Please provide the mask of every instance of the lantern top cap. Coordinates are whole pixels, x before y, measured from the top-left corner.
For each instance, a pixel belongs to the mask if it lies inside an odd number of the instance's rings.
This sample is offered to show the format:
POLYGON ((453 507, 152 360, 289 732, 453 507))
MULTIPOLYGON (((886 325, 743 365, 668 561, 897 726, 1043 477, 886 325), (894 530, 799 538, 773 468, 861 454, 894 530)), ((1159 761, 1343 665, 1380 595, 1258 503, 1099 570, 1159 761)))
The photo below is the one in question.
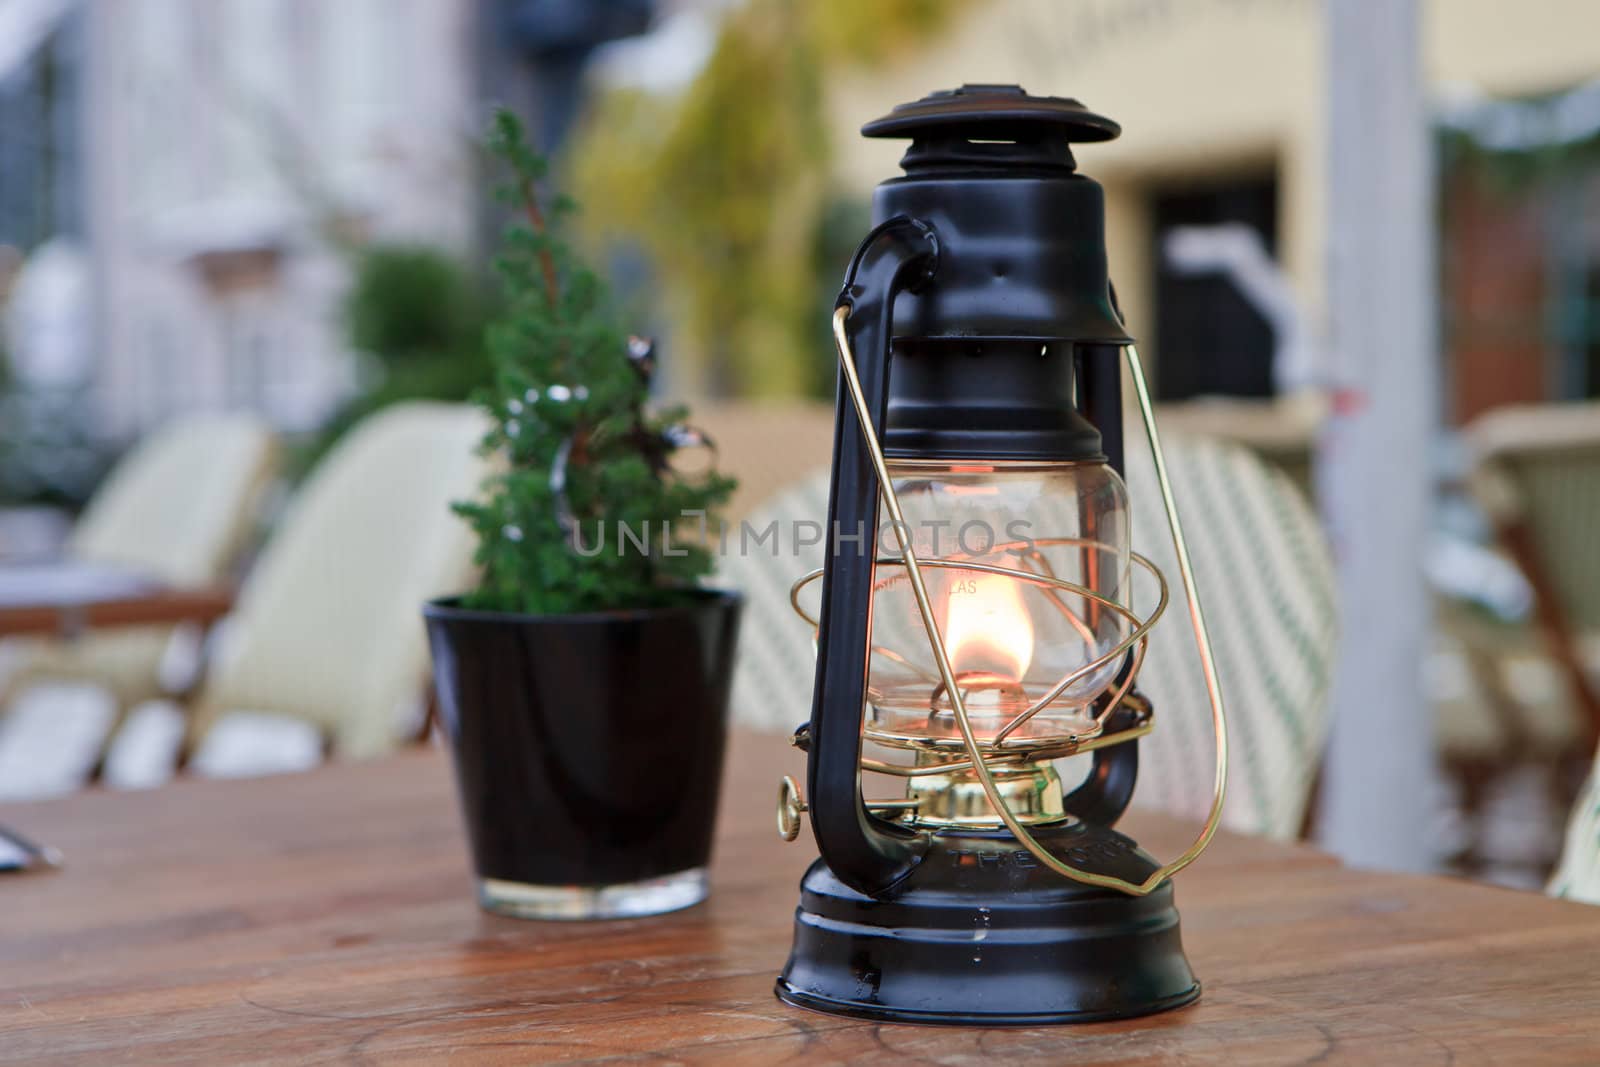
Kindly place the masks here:
POLYGON ((1104 142, 1116 138, 1122 130, 1117 122, 1088 110, 1075 98, 1030 95, 1017 85, 968 83, 956 89, 936 91, 919 100, 896 106, 889 114, 864 124, 861 130, 862 136, 883 138, 906 137, 913 138, 962 136, 972 138, 1035 140, 1051 136, 1068 143, 1104 142))

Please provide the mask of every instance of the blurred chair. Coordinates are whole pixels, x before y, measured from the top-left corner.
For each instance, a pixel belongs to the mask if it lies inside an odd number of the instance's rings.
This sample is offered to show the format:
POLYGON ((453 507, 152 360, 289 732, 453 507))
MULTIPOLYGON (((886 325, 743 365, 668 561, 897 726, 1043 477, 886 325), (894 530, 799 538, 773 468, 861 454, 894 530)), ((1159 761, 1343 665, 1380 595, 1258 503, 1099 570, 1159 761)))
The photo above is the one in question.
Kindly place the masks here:
MULTIPOLYGON (((68 561, 121 569, 176 587, 199 587, 223 582, 249 540, 262 494, 273 479, 278 453, 274 436, 261 420, 248 414, 207 414, 180 418, 135 446, 111 472, 72 531, 67 546, 68 561)), ((5 715, 0 720, 0 792, 22 794, 74 788, 95 768, 104 742, 129 706, 162 693, 162 664, 177 626, 150 626, 88 632, 71 639, 23 639, 10 643, 15 664, 3 687, 5 715)))
MULTIPOLYGON (((474 543, 469 525, 451 511, 451 502, 477 494, 489 467, 476 450, 486 428, 483 414, 472 407, 408 402, 381 410, 353 429, 316 468, 295 498, 246 581, 188 721, 185 745, 198 774, 233 775, 300 769, 321 759, 325 750, 354 759, 382 754, 418 731, 428 663, 420 607, 433 596, 462 591, 471 583, 474 543)), ((166 749, 168 764, 181 730, 159 706, 142 707, 108 756, 107 779, 111 785, 153 784, 150 761, 166 749)))
POLYGON ((1505 624, 1450 604, 1442 615, 1443 628, 1463 648, 1481 705, 1475 712, 1459 701, 1441 707, 1440 743, 1443 762, 1458 783, 1471 839, 1460 861, 1470 869, 1481 862, 1482 811, 1487 794, 1511 772, 1532 768, 1544 771, 1554 811, 1567 812, 1600 735, 1600 690, 1593 676, 1600 650, 1600 403, 1506 407, 1486 414, 1465 429, 1473 463, 1468 488, 1491 518, 1499 546, 1524 574, 1533 592, 1534 626, 1505 624))
MULTIPOLYGON (((180 589, 208 585, 224 580, 250 537, 262 493, 276 471, 278 452, 273 434, 259 418, 243 413, 195 415, 179 419, 140 442, 113 469, 71 531, 65 556, 71 561, 120 568, 180 589)), ((88 633, 75 640, 30 641, 12 687, 44 679, 96 682, 108 688, 125 705, 160 693, 159 666, 173 629, 168 626, 88 633)))
MULTIPOLYGON (((1290 840, 1302 827, 1327 729, 1327 694, 1336 642, 1337 610, 1331 559, 1313 512, 1289 479, 1240 446, 1172 434, 1165 445, 1228 704, 1234 760, 1223 823, 1231 829, 1290 840)), ((1135 549, 1151 558, 1167 575, 1175 600, 1153 632, 1140 687, 1155 703, 1158 727, 1141 744, 1141 773, 1134 803, 1194 815, 1204 811, 1212 795, 1210 714, 1148 448, 1130 447, 1128 459, 1135 549)), ((789 588, 794 579, 823 563, 822 544, 792 552, 785 533, 778 554, 762 549, 743 555, 732 541, 719 577, 744 589, 749 597, 734 690, 735 714, 747 725, 787 733, 809 717, 814 660, 805 626, 789 609, 789 588)), ((775 520, 784 529, 797 520, 825 521, 829 473, 824 468, 776 497, 747 520, 758 531, 775 520)), ((1151 604, 1155 590, 1141 585, 1135 604, 1151 604)))

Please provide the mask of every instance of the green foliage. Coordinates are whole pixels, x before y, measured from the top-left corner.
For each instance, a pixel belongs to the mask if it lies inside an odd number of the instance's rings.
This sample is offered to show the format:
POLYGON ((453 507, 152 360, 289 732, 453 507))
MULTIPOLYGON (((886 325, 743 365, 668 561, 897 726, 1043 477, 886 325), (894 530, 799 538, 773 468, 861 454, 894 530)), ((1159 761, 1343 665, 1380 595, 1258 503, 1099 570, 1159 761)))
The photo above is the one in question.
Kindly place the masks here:
POLYGON ((688 414, 681 409, 649 412, 647 376, 628 358, 628 334, 615 323, 602 282, 574 256, 561 234, 573 205, 560 198, 547 205, 537 186, 545 174, 545 162, 529 150, 516 117, 500 110, 488 146, 512 178, 504 193, 524 219, 507 229, 497 264, 502 280, 503 308, 486 333, 495 384, 480 399, 494 421, 483 448, 505 462, 489 483, 486 500, 455 505, 477 531, 482 581, 466 602, 479 609, 549 614, 647 607, 678 603, 711 568, 710 552, 696 537, 700 527, 684 513, 701 512, 711 523, 735 484, 714 472, 691 477, 672 468, 672 431, 688 414), (618 535, 623 526, 649 541, 645 552, 618 535), (553 472, 564 472, 564 487, 554 484, 553 472))
POLYGON ((483 338, 488 306, 484 284, 467 264, 442 250, 422 245, 376 244, 356 252, 355 280, 343 306, 350 346, 377 362, 380 381, 347 415, 357 417, 400 399, 466 400, 492 380, 483 338))
MULTIPOLYGON (((1470 180, 1476 191, 1514 201, 1566 183, 1585 180, 1600 163, 1600 136, 1591 135, 1569 140, 1556 134, 1562 126, 1562 114, 1578 90, 1563 90, 1503 99, 1480 106, 1505 111, 1504 121, 1530 131, 1550 131, 1548 140, 1535 137, 1519 147, 1502 147, 1479 139, 1476 121, 1448 120, 1435 127, 1438 168, 1446 186, 1470 180)), ((1486 112, 1479 112, 1479 119, 1487 118, 1486 112)))
POLYGON ((585 234, 594 243, 625 239, 642 243, 657 265, 679 349, 698 355, 702 379, 714 388, 739 395, 826 395, 833 380, 825 313, 847 260, 816 233, 840 198, 829 191, 830 133, 825 107, 825 78, 849 65, 877 62, 943 28, 969 0, 805 0, 751 0, 727 16, 707 66, 679 99, 665 100, 634 91, 615 93, 597 103, 574 150, 573 173, 592 210, 585 234), (830 298, 818 304, 819 279, 825 279, 830 298))
POLYGON ((1446 181, 1470 175, 1482 191, 1510 200, 1525 196, 1564 181, 1580 179, 1592 173, 1600 161, 1600 137, 1590 137, 1571 142, 1559 142, 1522 149, 1496 149, 1485 146, 1465 131, 1446 128, 1438 130, 1436 141, 1439 168, 1446 181))
POLYGON ((85 389, 33 390, 0 386, 0 506, 41 505, 78 512, 87 502, 115 458, 102 443, 92 439, 81 415, 90 402, 85 389))
POLYGON ((483 301, 477 281, 465 265, 441 250, 424 245, 377 244, 358 251, 354 282, 344 304, 349 342, 356 350, 375 355, 389 368, 437 357, 460 357, 487 366, 482 357, 483 301))

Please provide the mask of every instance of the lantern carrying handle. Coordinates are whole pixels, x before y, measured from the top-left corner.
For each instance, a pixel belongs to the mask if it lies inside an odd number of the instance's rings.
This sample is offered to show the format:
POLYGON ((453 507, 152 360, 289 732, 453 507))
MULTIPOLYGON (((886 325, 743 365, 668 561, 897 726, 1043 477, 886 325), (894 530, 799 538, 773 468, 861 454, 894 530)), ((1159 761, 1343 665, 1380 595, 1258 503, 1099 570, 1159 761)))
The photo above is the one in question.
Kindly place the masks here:
POLYGON ((860 364, 852 357, 848 387, 841 373, 835 423, 827 528, 835 561, 823 580, 810 734, 812 746, 807 767, 808 812, 821 858, 844 884, 868 896, 888 893, 916 867, 929 846, 928 836, 874 815, 863 802, 861 789, 862 695, 866 686, 875 549, 871 531, 877 530, 880 465, 871 460, 886 411, 894 306, 900 293, 918 290, 931 278, 939 260, 939 243, 931 225, 899 215, 875 227, 862 242, 848 269, 838 304, 856 309, 851 329, 863 355, 860 364))
POLYGON ((841 369, 841 389, 851 400, 876 476, 929 643, 975 773, 991 806, 1017 841, 1043 865, 1072 881, 1144 897, 1191 863, 1206 849, 1219 826, 1227 778, 1228 747, 1224 704, 1186 542, 1166 466, 1141 361, 1133 344, 1126 347, 1127 361, 1153 457, 1155 470, 1189 609, 1192 628, 1210 702, 1215 740, 1215 766, 1211 807, 1200 833, 1184 852, 1139 883, 1074 866, 1047 851, 1009 809, 985 763, 923 579, 921 563, 914 550, 879 439, 875 418, 863 388, 846 326, 853 309, 843 297, 833 316, 833 331, 841 369))

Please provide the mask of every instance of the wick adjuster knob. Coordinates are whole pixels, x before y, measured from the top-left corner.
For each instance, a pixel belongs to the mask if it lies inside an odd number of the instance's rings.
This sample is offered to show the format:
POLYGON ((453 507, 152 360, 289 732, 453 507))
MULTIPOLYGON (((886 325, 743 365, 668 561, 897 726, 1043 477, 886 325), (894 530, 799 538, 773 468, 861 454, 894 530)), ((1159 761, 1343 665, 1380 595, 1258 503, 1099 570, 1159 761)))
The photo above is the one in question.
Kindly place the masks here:
POLYGON ((778 785, 776 818, 778 832, 782 840, 792 842, 797 838, 801 827, 801 815, 808 810, 808 805, 802 800, 799 787, 793 778, 787 775, 782 777, 778 785))

